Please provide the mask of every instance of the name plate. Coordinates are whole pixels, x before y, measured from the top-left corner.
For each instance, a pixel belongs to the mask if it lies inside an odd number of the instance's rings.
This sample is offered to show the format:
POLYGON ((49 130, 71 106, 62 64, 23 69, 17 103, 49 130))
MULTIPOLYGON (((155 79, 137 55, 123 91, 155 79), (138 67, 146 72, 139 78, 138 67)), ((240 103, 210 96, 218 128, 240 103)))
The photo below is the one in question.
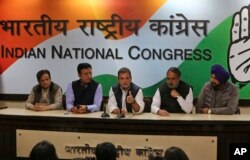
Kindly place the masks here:
POLYGON ((148 135, 114 134, 83 133, 71 132, 46 131, 28 130, 16 130, 16 136, 17 157, 29 157, 30 152, 35 144, 43 140, 46 140, 50 142, 55 146, 57 154, 60 159, 71 159, 76 158, 95 159, 95 148, 97 144, 104 142, 112 142, 116 146, 119 156, 119 160, 129 160, 134 159, 139 160, 143 160, 147 159, 148 155, 151 153, 155 155, 164 155, 166 149, 173 146, 179 147, 183 149, 191 160, 209 160, 217 158, 217 136, 179 136, 157 135, 148 135))

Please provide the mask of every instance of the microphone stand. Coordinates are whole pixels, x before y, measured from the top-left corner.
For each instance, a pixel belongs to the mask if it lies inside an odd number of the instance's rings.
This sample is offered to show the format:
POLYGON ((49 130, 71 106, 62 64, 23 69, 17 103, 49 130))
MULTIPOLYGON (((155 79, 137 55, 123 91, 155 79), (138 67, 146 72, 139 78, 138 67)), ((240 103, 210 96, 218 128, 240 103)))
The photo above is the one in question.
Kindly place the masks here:
POLYGON ((103 108, 104 106, 103 110, 105 111, 102 113, 101 117, 104 118, 110 117, 110 115, 106 112, 107 104, 104 104, 103 108))

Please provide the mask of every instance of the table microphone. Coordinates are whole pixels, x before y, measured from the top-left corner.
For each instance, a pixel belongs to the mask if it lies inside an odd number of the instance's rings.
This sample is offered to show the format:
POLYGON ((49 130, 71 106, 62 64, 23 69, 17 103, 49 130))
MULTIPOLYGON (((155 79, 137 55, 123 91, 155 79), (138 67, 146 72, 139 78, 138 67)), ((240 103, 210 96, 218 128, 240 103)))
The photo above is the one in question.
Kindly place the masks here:
POLYGON ((120 112, 117 116, 116 118, 125 118, 125 113, 121 111, 123 110, 120 108, 120 112))
POLYGON ((125 118, 125 113, 121 113, 117 115, 117 118, 125 118))
POLYGON ((107 104, 104 104, 103 108, 104 112, 102 113, 101 117, 106 118, 106 117, 110 117, 110 116, 106 111, 107 104))

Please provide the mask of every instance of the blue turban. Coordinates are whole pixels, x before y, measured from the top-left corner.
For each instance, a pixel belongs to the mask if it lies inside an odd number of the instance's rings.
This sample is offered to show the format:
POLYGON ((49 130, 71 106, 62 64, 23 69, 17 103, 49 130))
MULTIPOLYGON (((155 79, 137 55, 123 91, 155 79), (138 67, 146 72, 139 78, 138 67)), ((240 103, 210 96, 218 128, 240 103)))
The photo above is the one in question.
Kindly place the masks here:
POLYGON ((228 81, 226 80, 228 80, 230 76, 228 72, 220 65, 218 64, 216 64, 212 66, 211 70, 211 74, 215 74, 215 75, 217 79, 220 83, 224 83, 228 81))

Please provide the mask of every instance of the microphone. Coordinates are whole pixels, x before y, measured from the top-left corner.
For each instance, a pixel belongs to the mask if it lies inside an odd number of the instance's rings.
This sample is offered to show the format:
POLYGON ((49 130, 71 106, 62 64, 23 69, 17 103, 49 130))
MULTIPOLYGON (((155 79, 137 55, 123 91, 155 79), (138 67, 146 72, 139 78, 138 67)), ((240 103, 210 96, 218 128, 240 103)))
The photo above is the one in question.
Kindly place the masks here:
POLYGON ((116 118, 125 118, 125 114, 126 113, 122 112, 122 108, 118 108, 120 109, 120 113, 118 114, 116 118))
MULTIPOLYGON (((104 111, 101 116, 102 118, 106 118, 111 116, 107 113, 107 105, 108 101, 107 103, 104 103, 103 107, 103 111, 104 111)), ((114 95, 113 93, 109 98, 109 99, 113 97, 114 95)))
POLYGON ((104 112, 102 113, 101 117, 103 118, 110 117, 110 115, 106 112, 107 104, 105 103, 103 107, 104 112))
POLYGON ((116 118, 125 118, 125 113, 122 113, 120 110, 120 114, 118 114, 116 118))

